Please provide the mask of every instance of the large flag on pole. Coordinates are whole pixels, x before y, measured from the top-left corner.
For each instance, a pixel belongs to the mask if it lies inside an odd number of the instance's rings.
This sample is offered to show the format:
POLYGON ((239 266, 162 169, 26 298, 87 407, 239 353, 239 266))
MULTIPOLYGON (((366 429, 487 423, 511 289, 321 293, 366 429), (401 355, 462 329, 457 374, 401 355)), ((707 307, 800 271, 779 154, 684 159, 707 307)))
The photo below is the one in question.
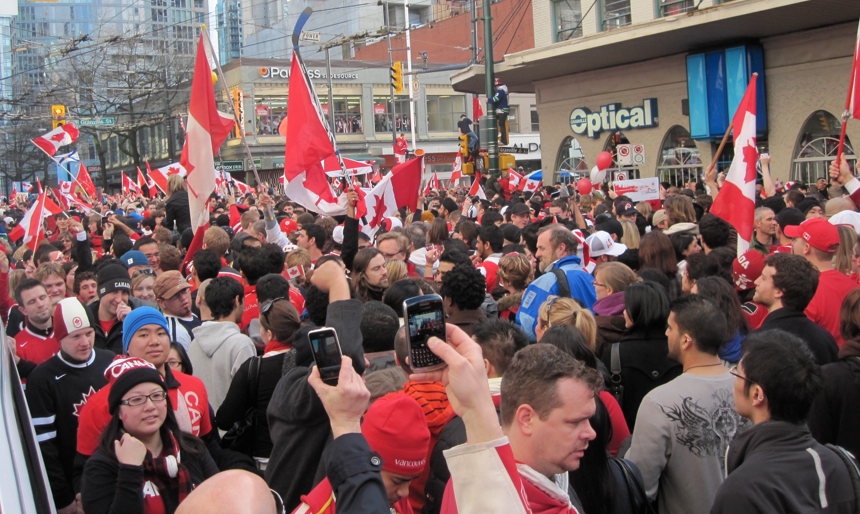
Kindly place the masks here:
POLYGON ((458 152, 454 162, 452 174, 450 178, 451 185, 458 181, 462 178, 462 158, 458 152))
POLYGON ((194 71, 185 143, 183 149, 180 162, 187 171, 187 183, 192 230, 196 233, 199 227, 209 227, 209 217, 208 202, 210 194, 215 190, 215 174, 214 155, 233 128, 235 123, 233 117, 217 110, 210 66, 206 55, 208 50, 202 32, 199 40, 194 71))
POLYGON ((380 227, 384 219, 403 207, 415 207, 417 203, 421 186, 423 156, 420 156, 394 167, 391 173, 387 174, 364 198, 367 214, 361 218, 361 230, 372 237, 380 227))
POLYGON ((168 189, 167 182, 169 175, 178 174, 181 176, 187 176, 187 172, 183 166, 179 163, 175 163, 153 170, 149 169, 149 166, 147 162, 149 173, 150 181, 164 193, 166 194, 168 189))
POLYGON ((68 123, 61 126, 31 141, 37 146, 50 156, 54 156, 59 148, 75 142, 78 136, 78 131, 74 124, 68 123))
POLYGON ((710 212, 730 223, 738 233, 737 253, 741 255, 749 249, 753 235, 758 153, 756 145, 756 82, 757 76, 753 75, 745 93, 732 120, 734 147, 734 157, 724 183, 713 203, 710 212))
POLYGON ((40 194, 37 200, 25 214, 19 223, 8 235, 10 241, 15 241, 22 239, 24 244, 35 252, 38 246, 40 233, 42 232, 42 221, 52 214, 58 214, 62 212, 61 208, 54 202, 47 198, 47 191, 40 194))
POLYGON ((139 193, 140 189, 137 183, 128 176, 127 174, 123 173, 122 176, 122 190, 124 194, 127 194, 135 192, 139 193))

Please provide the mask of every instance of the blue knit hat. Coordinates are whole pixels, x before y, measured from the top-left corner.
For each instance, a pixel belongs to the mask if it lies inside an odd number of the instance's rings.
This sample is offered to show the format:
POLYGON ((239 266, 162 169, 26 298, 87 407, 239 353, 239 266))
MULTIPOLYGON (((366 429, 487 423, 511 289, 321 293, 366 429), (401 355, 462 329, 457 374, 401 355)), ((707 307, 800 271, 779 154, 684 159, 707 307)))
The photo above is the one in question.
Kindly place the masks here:
POLYGON ((159 311, 151 307, 145 306, 136 308, 125 317, 123 324, 123 338, 122 340, 124 353, 127 353, 131 339, 138 329, 146 325, 153 324, 158 325, 169 331, 166 319, 159 311))

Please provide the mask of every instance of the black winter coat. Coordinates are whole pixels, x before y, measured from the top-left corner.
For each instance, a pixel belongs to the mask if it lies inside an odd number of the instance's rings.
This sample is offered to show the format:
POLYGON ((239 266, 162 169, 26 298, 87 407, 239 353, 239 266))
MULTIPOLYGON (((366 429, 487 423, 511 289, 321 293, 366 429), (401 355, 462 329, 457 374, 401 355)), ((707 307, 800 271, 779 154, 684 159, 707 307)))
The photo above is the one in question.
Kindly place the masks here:
MULTIPOLYGON (((813 404, 807 423, 814 438, 822 444, 834 444, 845 448, 856 456, 860 455, 860 396, 860 356, 849 356, 821 368, 824 379, 824 388, 813 404)), ((846 345, 851 343, 846 340, 846 345)))
MULTIPOLYGON (((623 389, 623 400, 620 405, 631 432, 634 428, 637 413, 644 396, 653 389, 665 384, 678 377, 682 372, 681 364, 669 358, 666 335, 657 329, 649 333, 645 331, 635 331, 625 334, 619 343, 621 374, 623 389)), ((611 352, 612 344, 606 344, 603 349, 601 359, 607 370, 611 370, 611 352)))
POLYGON ((754 333, 775 329, 780 329, 797 336, 806 342, 816 359, 817 363, 821 366, 838 361, 838 347, 836 341, 830 333, 809 319, 804 313, 786 308, 781 308, 770 313, 764 320, 761 325, 754 333))
POLYGON ((176 225, 176 230, 181 234, 186 228, 190 228, 191 224, 189 202, 187 191, 181 190, 175 192, 167 199, 165 209, 165 216, 161 225, 171 230, 174 228, 174 220, 176 225))

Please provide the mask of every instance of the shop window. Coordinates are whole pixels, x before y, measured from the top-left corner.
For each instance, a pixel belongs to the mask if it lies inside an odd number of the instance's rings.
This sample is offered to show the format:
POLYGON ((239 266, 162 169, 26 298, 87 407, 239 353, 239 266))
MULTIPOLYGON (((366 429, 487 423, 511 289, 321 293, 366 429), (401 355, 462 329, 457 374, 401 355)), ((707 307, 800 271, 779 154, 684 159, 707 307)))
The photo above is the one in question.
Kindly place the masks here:
MULTIPOLYGON (((361 96, 334 96, 333 98, 335 125, 335 133, 340 134, 363 133, 361 102, 361 96)), ((320 99, 325 116, 329 115, 328 97, 325 97, 320 99)))
POLYGON ((693 0, 658 0, 659 9, 661 17, 667 17, 687 12, 693 10, 696 4, 693 0))
POLYGON ((690 134, 684 127, 676 125, 669 130, 664 138, 658 159, 657 174, 661 182, 666 182, 682 188, 689 181, 698 181, 703 169, 700 153, 690 134))
POLYGON ((539 132, 539 117, 538 112, 536 106, 532 105, 530 110, 531 112, 531 130, 534 134, 539 132))
POLYGON ((287 107, 288 97, 285 95, 277 95, 275 96, 255 96, 255 103, 256 133, 259 135, 279 135, 278 128, 281 122, 287 115, 287 107))
POLYGON ((509 116, 507 118, 509 134, 520 133, 519 112, 518 106, 510 106, 509 116))
POLYGON ((624 172, 627 179, 636 179, 640 178, 640 171, 638 167, 634 165, 626 166, 619 165, 617 161, 617 149, 618 145, 627 144, 632 144, 621 131, 614 131, 608 138, 603 150, 611 153, 613 158, 612 165, 606 171, 606 180, 615 180, 616 176, 619 172, 624 172))
MULTIPOLYGON (((818 178, 829 178, 829 164, 835 160, 842 126, 842 122, 830 113, 826 111, 821 110, 813 113, 807 120, 802 129, 795 149, 792 167, 791 180, 798 181, 808 184, 815 183, 818 178)), ((856 174, 856 157, 847 135, 844 147, 844 153, 852 171, 856 174)))
POLYGON ((602 15, 601 30, 610 30, 632 24, 631 7, 630 0, 602 0, 602 15))
POLYGON ((460 115, 466 113, 465 102, 465 95, 435 95, 427 97, 428 129, 432 132, 457 132, 457 123, 460 115))
POLYGON ((396 96, 392 107, 390 96, 376 96, 374 99, 374 124, 376 133, 388 133, 392 132, 392 126, 396 132, 407 132, 411 131, 411 122, 408 96, 396 96))
POLYGON ((590 175, 588 165, 586 161, 580 144, 575 138, 567 136, 563 141, 558 152, 555 168, 559 171, 559 181, 565 183, 575 183, 580 177, 587 177, 590 175))
POLYGON ((554 17, 555 27, 554 42, 565 41, 583 36, 581 0, 558 0, 553 3, 554 17))

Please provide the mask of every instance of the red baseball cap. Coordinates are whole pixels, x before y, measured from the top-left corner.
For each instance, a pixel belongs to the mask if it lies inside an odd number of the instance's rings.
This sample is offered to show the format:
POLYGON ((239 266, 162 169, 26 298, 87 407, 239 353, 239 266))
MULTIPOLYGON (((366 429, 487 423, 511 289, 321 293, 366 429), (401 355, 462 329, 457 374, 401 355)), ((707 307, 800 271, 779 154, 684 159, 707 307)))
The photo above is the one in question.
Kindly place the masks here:
POLYGON ((825 219, 819 218, 813 218, 805 221, 799 225, 795 226, 786 226, 784 232, 787 237, 796 238, 803 238, 810 246, 824 252, 831 253, 835 253, 840 242, 838 230, 835 226, 825 219))
POLYGON ((753 249, 747 251, 733 261, 733 279, 736 290, 741 291, 745 291, 755 287, 755 281, 760 277, 765 266, 765 256, 753 249))
POLYGON ((299 229, 298 228, 297 223, 293 220, 289 218, 284 218, 280 223, 280 227, 281 231, 285 234, 289 234, 299 229))

